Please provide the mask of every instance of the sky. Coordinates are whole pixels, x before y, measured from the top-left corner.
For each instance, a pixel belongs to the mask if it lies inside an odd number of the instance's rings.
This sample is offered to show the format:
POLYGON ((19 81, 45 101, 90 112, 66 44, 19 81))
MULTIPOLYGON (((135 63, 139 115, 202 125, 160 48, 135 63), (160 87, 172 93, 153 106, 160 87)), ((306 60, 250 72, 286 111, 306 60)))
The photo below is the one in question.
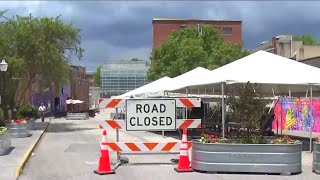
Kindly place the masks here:
POLYGON ((62 18, 65 23, 71 23, 75 26, 81 29, 82 46, 85 50, 83 57, 80 61, 73 61, 72 64, 86 66, 88 71, 94 71, 96 67, 107 61, 113 61, 122 59, 127 60, 134 58, 138 58, 144 60, 148 60, 151 52, 152 42, 152 18, 175 18, 198 19, 231 20, 242 20, 243 25, 242 34, 245 49, 252 49, 258 46, 262 41, 269 40, 274 36, 285 34, 292 34, 296 35, 305 34, 312 34, 316 39, 320 40, 320 18, 318 11, 320 8, 320 1, 301 2, 297 1, 267 1, 263 2, 259 1, 172 1, 0 1, 0 10, 9 10, 6 14, 7 18, 17 14, 22 15, 45 16, 55 17, 61 14, 62 18))

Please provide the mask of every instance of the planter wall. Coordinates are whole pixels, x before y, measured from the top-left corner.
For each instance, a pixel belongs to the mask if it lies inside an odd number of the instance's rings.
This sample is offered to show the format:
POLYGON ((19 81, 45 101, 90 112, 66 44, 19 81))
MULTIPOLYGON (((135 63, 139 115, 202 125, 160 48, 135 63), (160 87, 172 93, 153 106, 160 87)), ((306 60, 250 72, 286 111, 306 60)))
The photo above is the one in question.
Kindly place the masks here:
POLYGON ((88 113, 67 113, 67 118, 65 119, 70 120, 85 120, 89 119, 89 117, 88 113))
POLYGON ((313 154, 313 172, 318 173, 316 174, 320 174, 320 144, 314 143, 313 154))
POLYGON ((241 172, 272 173, 278 173, 282 174, 293 173, 298 173, 302 171, 301 164, 301 153, 302 145, 300 144, 227 144, 207 144, 196 142, 192 142, 192 150, 191 167, 195 170, 209 172, 241 172))
POLYGON ((28 123, 26 124, 11 124, 10 127, 9 132, 10 130, 11 137, 16 138, 21 138, 28 137, 30 134, 30 130, 28 128, 28 123))
POLYGON ((8 131, 7 130, 4 134, 0 134, 0 156, 6 154, 7 152, 11 147, 11 139, 10 135, 8 131))
POLYGON ((32 118, 30 120, 29 118, 27 125, 27 129, 31 130, 35 130, 36 128, 35 127, 35 123, 36 119, 32 118))

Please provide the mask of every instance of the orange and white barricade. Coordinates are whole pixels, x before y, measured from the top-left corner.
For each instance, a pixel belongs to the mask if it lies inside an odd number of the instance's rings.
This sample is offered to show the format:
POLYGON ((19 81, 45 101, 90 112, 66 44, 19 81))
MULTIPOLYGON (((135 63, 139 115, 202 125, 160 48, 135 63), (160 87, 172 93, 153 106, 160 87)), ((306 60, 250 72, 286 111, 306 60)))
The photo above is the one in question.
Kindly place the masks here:
MULTIPOLYGON (((186 136, 187 138, 186 130, 190 128, 201 128, 201 119, 175 119, 176 126, 173 126, 177 129, 183 129, 183 136, 182 141, 172 142, 119 142, 119 129, 123 130, 127 130, 129 124, 126 124, 126 120, 121 120, 113 119, 101 120, 99 128, 101 129, 108 130, 115 129, 117 134, 117 142, 108 142, 107 144, 109 151, 116 151, 118 155, 118 161, 120 158, 120 154, 180 154, 179 160, 186 160, 185 153, 191 148, 191 142, 188 142, 186 136)), ((160 98, 163 100, 175 100, 175 106, 170 106, 170 109, 174 108, 181 107, 188 108, 201 107, 201 98, 160 98)), ((129 99, 105 98, 99 100, 99 109, 112 108, 122 108, 126 107, 129 99)), ((189 166, 187 161, 185 161, 183 165, 179 164, 178 168, 175 169, 179 172, 182 171, 187 171, 189 166)), ((172 113, 170 117, 174 117, 174 113, 168 111, 167 114, 172 113)), ((137 111, 130 111, 133 112, 127 115, 136 114, 137 111)), ((139 99, 141 100, 152 101, 152 99, 139 99)), ((144 117, 148 117, 150 114, 144 114, 144 117)), ((145 129, 144 130, 138 129, 138 131, 149 131, 145 129)), ((128 113, 128 109, 126 109, 127 114, 128 113)), ((149 102, 145 103, 149 105, 149 102)), ((160 99, 156 100, 160 101, 160 99)))

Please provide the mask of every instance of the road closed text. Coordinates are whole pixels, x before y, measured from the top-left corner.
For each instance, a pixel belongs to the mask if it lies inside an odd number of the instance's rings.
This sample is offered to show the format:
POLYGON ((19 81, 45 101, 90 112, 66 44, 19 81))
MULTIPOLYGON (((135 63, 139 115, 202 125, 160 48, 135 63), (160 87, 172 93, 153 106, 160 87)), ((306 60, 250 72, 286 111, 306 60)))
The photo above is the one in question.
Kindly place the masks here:
POLYGON ((176 128, 175 105, 175 100, 170 100, 172 99, 166 100, 159 99, 155 100, 153 99, 151 100, 128 100, 127 103, 127 130, 173 130, 176 128))

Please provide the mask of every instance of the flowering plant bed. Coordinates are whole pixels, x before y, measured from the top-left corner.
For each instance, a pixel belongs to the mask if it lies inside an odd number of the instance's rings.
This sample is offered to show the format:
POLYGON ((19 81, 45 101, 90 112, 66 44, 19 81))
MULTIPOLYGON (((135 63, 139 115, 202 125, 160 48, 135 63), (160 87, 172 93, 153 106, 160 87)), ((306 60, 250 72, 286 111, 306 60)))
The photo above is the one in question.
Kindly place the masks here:
POLYGON ((314 147, 313 150, 314 148, 313 153, 313 172, 317 174, 320 174, 320 137, 318 137, 314 143, 313 146, 314 147))
POLYGON ((19 119, 13 120, 11 122, 10 129, 10 133, 13 138, 21 138, 28 137, 30 134, 30 132, 28 128, 28 121, 24 119, 20 118, 19 119))
POLYGON ((13 120, 12 119, 11 124, 27 124, 27 120, 20 118, 19 119, 13 120))
POLYGON ((0 156, 6 154, 9 149, 10 149, 11 145, 11 138, 6 127, 0 127, 0 156))

